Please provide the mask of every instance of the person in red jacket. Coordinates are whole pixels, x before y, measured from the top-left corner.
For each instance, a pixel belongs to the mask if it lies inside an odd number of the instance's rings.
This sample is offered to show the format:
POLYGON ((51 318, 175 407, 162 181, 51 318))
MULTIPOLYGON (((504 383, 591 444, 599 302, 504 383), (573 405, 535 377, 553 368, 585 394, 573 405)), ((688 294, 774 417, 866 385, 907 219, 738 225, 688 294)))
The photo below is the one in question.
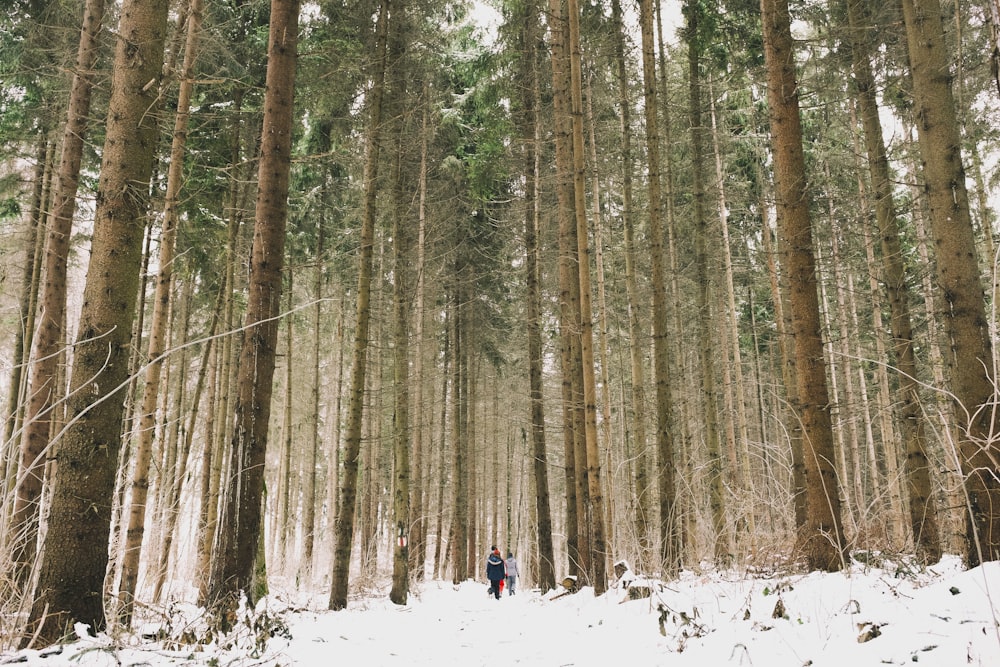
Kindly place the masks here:
POLYGON ((503 583, 506 577, 506 566, 498 548, 494 545, 492 547, 486 563, 486 574, 490 584, 490 592, 496 599, 500 599, 503 583))

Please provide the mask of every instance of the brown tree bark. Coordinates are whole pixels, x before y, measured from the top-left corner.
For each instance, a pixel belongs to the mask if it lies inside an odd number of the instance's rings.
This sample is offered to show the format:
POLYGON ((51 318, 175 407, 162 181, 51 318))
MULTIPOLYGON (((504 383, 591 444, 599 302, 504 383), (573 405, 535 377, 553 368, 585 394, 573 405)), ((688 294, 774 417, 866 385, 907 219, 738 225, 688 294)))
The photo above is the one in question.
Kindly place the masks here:
POLYGON ((554 557, 547 462, 543 390, 543 353, 541 331, 541 315, 542 311, 538 235, 541 218, 541 201, 539 196, 540 164, 539 146, 540 142, 539 114, 540 96, 537 43, 539 38, 538 5, 532 0, 528 0, 523 6, 520 29, 522 55, 520 59, 521 121, 520 131, 524 147, 525 197, 525 262, 527 313, 526 320, 528 349, 531 451, 533 460, 533 476, 535 495, 535 517, 537 525, 538 573, 537 585, 543 593, 555 587, 554 557))
POLYGON ((961 153, 961 141, 950 80, 941 9, 938 0, 903 0, 903 11, 912 76, 917 129, 923 163, 924 190, 929 204, 931 225, 936 248, 937 283, 945 306, 942 317, 951 346, 947 361, 961 435, 958 446, 965 483, 966 500, 968 505, 966 559, 971 566, 1000 558, 1000 444, 995 442, 996 412, 991 403, 995 397, 994 360, 961 153))
MULTIPOLYGON (((418 195, 416 254, 414 297, 414 337, 416 350, 413 356, 413 375, 415 379, 413 405, 417 406, 417 415, 424 414, 424 387, 426 380, 424 370, 425 343, 424 338, 426 285, 424 280, 427 219, 429 126, 430 84, 424 80, 421 95, 422 108, 421 117, 421 138, 418 195)), ((408 566, 417 581, 425 579, 428 521, 425 512, 429 505, 430 494, 426 491, 429 478, 426 472, 429 457, 425 454, 425 443, 432 432, 424 420, 418 417, 413 429, 413 471, 415 477, 412 481, 410 498, 412 522, 408 566)))
POLYGON ((559 258, 558 264, 559 292, 560 369, 562 376, 562 404, 564 461, 566 482, 566 523, 568 570, 569 575, 586 575, 588 569, 582 559, 587 552, 584 517, 584 459, 579 453, 584 438, 582 417, 583 403, 581 379, 576 371, 579 355, 579 271, 575 264, 577 250, 572 173, 572 124, 569 104, 570 68, 567 50, 568 23, 563 1, 549 0, 550 55, 552 74, 552 97, 555 146, 559 258))
POLYGON ((648 172, 649 225, 648 232, 652 271, 654 371, 656 391, 657 454, 659 505, 660 566, 665 573, 674 574, 680 569, 682 554, 681 527, 675 488, 675 445, 673 435, 673 398, 671 388, 666 289, 667 279, 664 263, 660 157, 660 143, 653 35, 653 10, 651 0, 641 0, 640 7, 644 103, 648 172))
POLYGON ((605 535, 605 513, 597 423, 597 400, 593 327, 592 293, 590 273, 588 230, 585 196, 585 154, 583 132, 582 60, 580 44, 580 12, 577 0, 568 0, 571 111, 572 123, 574 205, 577 246, 576 250, 580 299, 580 354, 585 420, 585 456, 587 472, 587 527, 590 538, 588 542, 592 581, 596 595, 602 595, 607 589, 607 562, 609 557, 605 535))
MULTIPOLYGON (((715 357, 718 352, 718 345, 715 339, 713 321, 714 290, 709 272, 709 247, 711 235, 706 202, 705 128, 703 118, 701 63, 703 47, 700 20, 700 7, 691 2, 686 9, 688 50, 689 115, 691 138, 691 164, 696 286, 699 379, 701 402, 701 420, 703 425, 706 450, 706 470, 714 544, 714 557, 718 566, 726 566, 732 557, 727 518, 716 381, 715 357)), ((733 470, 728 473, 733 476, 737 471, 733 470)))
POLYGON ((183 178, 183 170, 192 95, 194 86, 193 78, 202 16, 200 0, 190 0, 187 16, 187 36, 175 117, 165 197, 163 227, 160 240, 157 277, 146 359, 146 377, 141 401, 135 458, 119 594, 121 606, 118 611, 122 623, 128 626, 131 621, 144 536, 147 493, 149 486, 149 471, 155 436, 156 406, 160 391, 160 377, 166 349, 166 337, 173 279, 173 267, 179 219, 178 200, 183 178))
POLYGON ((381 0, 376 28, 376 48, 366 144, 364 183, 364 197, 358 269, 358 286, 355 336, 352 355, 351 380, 343 460, 344 468, 339 499, 329 609, 344 610, 347 605, 350 563, 354 534, 359 458, 360 454, 367 365, 366 359, 371 318, 370 309, 379 153, 386 66, 386 57, 390 0, 381 0))
MULTIPOLYGON (((24 401, 28 376, 24 372, 33 344, 42 260, 47 228, 45 222, 49 208, 50 183, 52 179, 54 144, 46 130, 42 128, 39 132, 32 177, 33 187, 27 227, 23 242, 24 259, 19 299, 18 316, 12 351, 11 371, 2 439, 0 445, 3 449, 2 481, 4 485, 0 493, 5 500, 13 489, 18 472, 19 450, 15 449, 19 443, 14 437, 22 426, 24 414, 24 401)), ((6 525, 9 511, 13 509, 6 503, 0 515, 0 520, 6 525)))
POLYGON ((798 544, 811 570, 835 571, 843 567, 845 544, 841 525, 839 488, 834 459, 833 436, 829 410, 829 399, 821 336, 816 274, 799 109, 788 5, 786 0, 761 0, 765 58, 776 187, 776 206, 779 228, 780 255, 787 272, 795 353, 794 361, 805 450, 803 456, 807 510, 806 524, 799 527, 798 544))
POLYGON ((237 397, 229 475, 210 581, 208 602, 218 614, 216 621, 224 628, 228 622, 228 612, 236 606, 241 592, 255 602, 254 571, 261 532, 264 474, 281 291, 291 154, 291 138, 297 45, 299 0, 272 0, 269 26, 268 59, 254 232, 249 280, 249 295, 236 390, 237 397))
POLYGON ((635 566, 638 572, 649 572, 652 556, 651 526, 653 513, 652 505, 653 491, 649 476, 649 459, 646 429, 646 391, 645 368, 641 341, 645 339, 641 315, 644 309, 640 302, 636 265, 633 193, 632 113, 630 95, 631 77, 627 70, 625 51, 624 25, 620 0, 612 0, 612 20, 615 26, 614 44, 621 140, 622 186, 622 216, 626 291, 628 303, 628 325, 630 372, 631 427, 633 432, 634 450, 626 455, 635 457, 633 507, 635 532, 638 539, 638 550, 635 566))
POLYGON ((395 151, 391 175, 393 200, 392 221, 393 328, 392 332, 393 402, 392 444, 393 448, 393 516, 396 526, 390 599, 394 604, 405 605, 409 594, 409 545, 411 522, 410 508, 412 427, 410 421, 410 330, 411 304, 414 298, 412 269, 414 240, 407 208, 409 199, 407 178, 403 171, 403 161, 406 155, 405 140, 413 130, 409 125, 410 116, 404 108, 409 102, 406 95, 407 71, 404 61, 408 26, 406 22, 405 5, 396 10, 403 13, 398 18, 403 27, 394 31, 393 58, 393 99, 397 112, 395 116, 395 151))
MULTIPOLYGON (((924 431, 925 425, 921 406, 908 293, 900 240, 901 230, 892 195, 892 184, 876 96, 876 87, 870 63, 874 35, 864 27, 869 25, 864 3, 859 0, 849 0, 847 6, 852 48, 852 63, 859 111, 863 125, 871 185, 874 192, 876 220, 881 242, 883 275, 891 313, 892 349, 895 364, 899 371, 899 394, 901 398, 899 413, 905 456, 906 488, 909 500, 909 523, 918 557, 926 564, 937 562, 942 555, 936 509, 931 485, 929 459, 924 431)), ((886 455, 895 455, 890 449, 886 455)))
POLYGON ((36 557, 40 501, 45 467, 40 461, 49 446, 54 405, 62 396, 57 382, 60 345, 64 335, 69 247, 84 145, 87 138, 90 104, 105 4, 104 0, 89 0, 84 7, 81 32, 62 143, 62 149, 53 199, 45 252, 40 316, 31 359, 31 375, 21 444, 19 482, 16 487, 13 512, 8 528, 8 540, 12 547, 13 581, 24 586, 36 557))
POLYGON ((55 643, 73 622, 88 623, 93 631, 103 630, 106 623, 102 591, 108 560, 108 538, 121 438, 123 391, 128 381, 128 353, 139 283, 144 225, 148 207, 148 192, 157 140, 157 113, 167 19, 168 1, 138 2, 127 0, 122 7, 119 26, 90 260, 84 292, 68 407, 72 419, 57 450, 58 471, 35 594, 25 636, 30 639, 35 633, 41 643, 55 643))

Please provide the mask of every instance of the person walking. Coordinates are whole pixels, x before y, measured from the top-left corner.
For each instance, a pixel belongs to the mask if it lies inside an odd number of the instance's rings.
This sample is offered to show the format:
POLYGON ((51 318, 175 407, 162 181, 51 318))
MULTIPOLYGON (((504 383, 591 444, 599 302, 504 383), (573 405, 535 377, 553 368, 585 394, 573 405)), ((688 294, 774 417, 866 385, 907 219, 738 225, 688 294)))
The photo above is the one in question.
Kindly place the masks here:
POLYGON ((508 596, 511 596, 515 594, 515 589, 516 583, 519 573, 517 561, 512 552, 508 551, 507 558, 505 563, 507 579, 508 596))
POLYGON ((490 592, 496 599, 500 599, 503 582, 506 576, 506 571, 505 562, 500 553, 499 549, 494 545, 487 559, 486 572, 487 577, 490 583, 490 592))

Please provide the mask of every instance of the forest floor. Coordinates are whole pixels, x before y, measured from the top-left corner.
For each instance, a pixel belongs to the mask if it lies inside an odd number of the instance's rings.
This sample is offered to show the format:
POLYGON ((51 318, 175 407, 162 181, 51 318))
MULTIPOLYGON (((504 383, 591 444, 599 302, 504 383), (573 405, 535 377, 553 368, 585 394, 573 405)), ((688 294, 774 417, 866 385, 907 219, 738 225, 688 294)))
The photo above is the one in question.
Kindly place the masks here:
POLYGON ((677 580, 653 584, 651 597, 630 601, 621 582, 599 598, 588 587, 574 594, 520 590, 499 600, 488 598, 485 583, 470 581, 458 586, 434 580, 415 587, 406 606, 394 606, 385 595, 352 600, 346 611, 325 611, 325 599, 289 601, 278 594, 263 602, 234 633, 201 646, 184 643, 200 636, 198 610, 175 604, 165 640, 97 636, 44 651, 0 652, 0 662, 59 667, 164 667, 168 665, 204 665, 214 667, 364 665, 369 666, 526 665, 542 667, 583 666, 666 666, 851 667, 916 664, 944 667, 1000 666, 1000 562, 965 571, 957 558, 948 557, 931 568, 916 570, 885 562, 878 567, 856 563, 847 572, 786 575, 723 572, 685 573, 677 580))

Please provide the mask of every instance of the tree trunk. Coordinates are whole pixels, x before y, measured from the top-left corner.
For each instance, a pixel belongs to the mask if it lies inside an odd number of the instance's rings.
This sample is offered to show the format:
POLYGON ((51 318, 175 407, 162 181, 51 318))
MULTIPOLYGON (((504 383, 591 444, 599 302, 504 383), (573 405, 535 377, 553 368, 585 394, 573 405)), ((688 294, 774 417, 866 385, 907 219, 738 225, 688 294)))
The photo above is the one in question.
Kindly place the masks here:
MULTIPOLYGON (((34 335, 42 260, 47 228, 45 221, 49 207, 49 197, 54 146, 47 131, 40 129, 32 178, 33 190, 27 228, 23 244, 25 254, 19 299, 18 316, 12 352, 11 372, 3 434, 0 444, 4 462, 0 469, 3 473, 3 485, 0 495, 6 500, 13 489, 18 473, 17 466, 20 457, 16 455, 14 434, 20 431, 24 414, 24 401, 28 376, 23 372, 30 357, 34 335)), ((12 508, 5 502, 0 518, 1 525, 7 525, 8 513, 12 508)))
POLYGON ((995 411, 989 404, 994 396, 994 361, 963 167, 958 126, 952 91, 939 0, 902 0, 913 83, 918 135, 923 161, 924 188, 927 196, 936 251, 937 281, 946 306, 943 313, 945 329, 952 346, 948 360, 950 381, 962 434, 958 445, 965 482, 968 515, 966 559, 970 565, 1000 559, 1000 446, 993 439, 996 423, 995 411))
MULTIPOLYGON (((284 323, 285 329, 285 359, 281 435, 280 463, 277 484, 278 512, 274 519, 274 526, 276 558, 285 563, 290 555, 288 544, 289 538, 294 529, 293 512, 293 479, 292 468, 294 433, 293 413, 294 361, 295 338, 294 333, 294 318, 288 317, 284 323)), ((294 284, 294 271, 288 271, 287 276, 287 309, 290 313, 293 306, 294 284)))
POLYGON ((731 458, 737 462, 733 473, 735 489, 741 493, 748 493, 745 501, 751 504, 737 518, 741 523, 745 522, 747 535, 753 543, 757 537, 755 521, 756 512, 753 506, 756 486, 752 469, 749 448, 750 438, 746 402, 746 389, 740 340, 739 313, 737 309, 734 271, 730 243, 728 213, 729 204, 725 188, 726 174, 724 170, 717 118, 717 107, 711 79, 709 85, 712 139, 717 184, 721 250, 724 269, 726 296, 726 326, 731 350, 732 384, 727 382, 727 391, 731 398, 731 412, 735 413, 736 426, 732 427, 733 417, 728 417, 727 438, 731 458))
POLYGON ((787 272, 795 349, 794 363, 805 448, 803 457, 808 510, 806 524, 799 529, 799 546, 806 558, 808 567, 814 570, 835 571, 843 567, 845 546, 840 517, 839 489, 834 460, 833 438, 820 326, 816 271, 805 177, 805 168, 788 5, 786 0, 761 0, 761 8, 775 172, 780 251, 787 272))
POLYGON ((667 278, 664 265, 662 206, 660 182, 660 144, 653 36, 653 10, 651 0, 640 0, 640 16, 648 172, 649 226, 648 235, 652 269, 654 370, 656 390, 657 455, 659 504, 660 567, 666 575, 676 573, 681 566, 682 548, 680 523, 675 488, 675 445, 673 437, 673 400, 670 382, 670 359, 666 289, 667 278))
POLYGON ((191 0, 188 9, 187 38, 175 119, 166 188, 163 227, 160 240, 157 277, 148 344, 146 378, 141 402, 131 495, 131 506, 129 512, 119 594, 121 607, 118 612, 122 623, 127 627, 131 622, 144 534, 147 493, 149 486, 149 470, 155 435, 156 405, 160 389, 160 377, 166 345, 168 314, 171 303, 171 287, 173 283, 173 265, 179 220, 178 199, 181 188, 191 100, 194 86, 193 78, 202 15, 201 0, 191 0))
MULTIPOLYGON (((418 415, 426 414, 424 410, 424 363, 425 283, 424 279, 427 213, 429 121, 430 86, 425 80, 422 90, 421 142, 418 193, 418 223, 416 247, 416 283, 414 287, 414 339, 416 343, 413 366, 413 376, 416 380, 414 388, 413 405, 417 406, 418 415)), ((425 513, 430 498, 426 488, 429 479, 426 470, 425 437, 432 435, 423 419, 419 417, 413 431, 413 470, 416 477, 411 484, 411 507, 412 525, 408 567, 418 582, 425 578, 425 565, 427 549, 426 539, 428 522, 425 513)))
MULTIPOLYGON (((242 189, 239 178, 234 175, 230 180, 228 198, 228 216, 225 259, 219 298, 222 302, 221 326, 227 334, 217 343, 213 375, 215 387, 210 393, 211 399, 206 425, 200 485, 201 489, 197 528, 197 562, 195 570, 199 590, 198 603, 204 607, 208 598, 215 533, 217 524, 219 487, 221 482, 222 459, 230 415, 228 402, 231 359, 233 348, 233 311, 237 256, 237 245, 242 224, 242 189), (216 427, 209 427, 213 421, 216 427)), ((240 118, 243 96, 238 90, 234 100, 234 122, 232 130, 230 163, 234 165, 241 163, 242 140, 241 135, 242 123, 240 118)))
POLYGON ((605 230, 601 198, 602 193, 601 174, 597 167, 599 163, 596 123, 594 114, 592 77, 588 77, 585 96, 589 151, 588 158, 593 165, 591 183, 594 226, 594 268, 597 280, 599 333, 598 338, 599 353, 597 361, 600 371, 601 436, 605 444, 604 455, 608 477, 607 489, 602 489, 602 496, 606 494, 609 499, 606 503, 602 518, 605 526, 605 543, 612 546, 604 548, 607 555, 620 552, 615 542, 614 517, 617 497, 613 473, 614 439, 613 432, 611 366, 609 355, 608 333, 609 327, 606 272, 604 262, 604 242, 605 230))
POLYGON ((520 131, 524 146, 526 291, 531 450, 533 459, 533 473, 539 570, 537 583, 542 593, 555 588, 554 558, 547 461, 543 390, 542 301, 540 283, 538 235, 541 218, 541 200, 539 194, 540 168, 540 131, 539 124, 540 88, 537 45, 539 37, 538 6, 533 0, 523 3, 523 14, 521 18, 521 44, 524 54, 519 60, 522 114, 520 131))
POLYGON ((631 78, 626 67, 624 27, 620 0, 612 0, 612 19, 615 26, 614 43, 618 91, 619 127, 621 136, 622 190, 622 216, 626 290, 628 305, 628 329, 631 383, 630 388, 631 414, 634 448, 628 455, 635 457, 633 506, 635 531, 638 539, 638 551, 635 565, 638 572, 647 572, 652 563, 650 525, 653 512, 651 504, 653 493, 649 479, 648 446, 646 432, 646 385, 641 341, 645 336, 640 315, 645 310, 640 303, 637 278, 633 202, 633 168, 630 86, 631 78))
POLYGON ((216 620, 222 628, 227 627, 229 611, 235 608, 241 592, 254 603, 254 568, 262 525, 261 519, 264 488, 264 467, 271 405, 271 396, 280 303, 291 154, 291 140, 299 6, 298 0, 271 0, 265 103, 253 242, 249 279, 249 295, 236 391, 237 395, 229 477, 211 576, 209 603, 218 614, 216 620))
POLYGON ((570 118, 569 97, 570 76, 566 42, 568 27, 563 4, 560 0, 550 0, 549 9, 553 118, 555 142, 556 179, 559 250, 558 271, 560 296, 559 300, 560 366, 562 377, 562 391, 563 443, 565 454, 566 498, 567 505, 566 520, 568 571, 570 575, 586 574, 581 558, 587 547, 580 542, 584 522, 581 487, 584 475, 579 472, 582 461, 578 461, 578 443, 582 437, 582 423, 577 423, 577 405, 582 409, 582 393, 575 370, 575 363, 579 358, 579 271, 575 265, 577 248, 575 237, 574 198, 572 176, 572 122, 570 118))
MULTIPOLYGON (((180 502, 188 467, 188 462, 192 448, 196 422, 199 416, 201 399, 209 373, 214 371, 212 360, 216 346, 216 337, 224 303, 223 294, 220 290, 212 316, 208 335, 205 341, 189 415, 187 425, 183 431, 183 441, 176 471, 171 476, 171 483, 166 501, 163 505, 165 514, 164 525, 160 527, 162 535, 160 542, 161 565, 156 572, 152 600, 157 603, 162 602, 162 592, 169 575, 169 564, 174 535, 181 508, 180 502)), ((212 441, 212 420, 206 419, 206 443, 212 441)), ((205 413, 210 414, 212 409, 205 413)))
POLYGON ((367 362, 368 337, 371 318, 370 308, 379 152, 380 131, 386 67, 386 56, 390 0, 381 0, 376 28, 375 70, 373 75, 366 147, 364 185, 364 203, 360 241, 355 339, 353 347, 351 381, 345 438, 344 473, 339 497, 332 579, 329 608, 333 610, 345 609, 347 604, 350 562, 354 533, 359 459, 360 455, 367 362))
POLYGON ((580 345, 582 368, 582 382, 585 417, 585 457, 587 472, 587 524, 590 571, 596 595, 603 595, 607 586, 607 546, 605 538, 604 498, 602 485, 601 462, 597 425, 597 398, 593 333, 592 295, 590 272, 588 233, 585 197, 585 154, 583 134, 582 60, 580 49, 580 13, 577 0, 568 0, 571 111, 572 123, 574 205, 577 248, 577 261, 580 301, 580 345))
MULTIPOLYGON (((317 497, 317 467, 319 456, 319 440, 321 379, 320 375, 321 355, 321 344, 325 241, 325 216, 321 213, 317 219, 316 242, 316 272, 314 285, 313 328, 312 364, 310 412, 311 417, 305 455, 302 526, 303 536, 302 558, 299 564, 300 579, 307 591, 312 587, 315 538, 317 527, 316 513, 317 497)), ((325 195, 326 184, 321 185, 325 195)))
MULTIPOLYGON (((88 0, 84 8, 81 31, 65 127, 45 251, 40 319, 35 337, 20 454, 20 468, 14 501, 14 507, 8 530, 8 539, 12 546, 13 581, 22 586, 27 585, 32 565, 36 559, 40 502, 45 466, 40 462, 49 447, 54 406, 63 395, 57 383, 59 350, 64 334, 67 286, 66 277, 73 217, 75 212, 83 150, 87 135, 92 90, 105 4, 104 0, 88 0)), ((124 91, 119 91, 118 104, 123 104, 124 91)), ((124 75, 126 66, 123 61, 121 68, 124 75)), ((116 127, 124 132, 125 125, 116 127)), ((153 147, 149 147, 151 161, 153 147)))
MULTIPOLYGON (((73 368, 69 413, 73 417, 58 448, 58 478, 55 484, 38 580, 25 638, 35 635, 44 644, 56 642, 73 622, 88 623, 93 631, 102 631, 106 624, 102 591, 108 560, 108 541, 123 414, 123 390, 128 384, 128 353, 139 283, 145 217, 148 211, 148 192, 156 146, 156 123, 168 4, 165 0, 148 3, 125 1, 119 26, 91 252, 73 368)), ((68 235, 53 235, 54 244, 68 239, 68 235)), ((60 275, 58 267, 49 277, 60 275)))
POLYGON ((707 452, 706 471, 708 484, 714 542, 714 557, 718 566, 727 566, 732 556, 727 520, 723 462, 720 441, 715 362, 718 346, 715 340, 712 319, 714 292, 709 272, 709 218, 706 207, 704 136, 700 64, 704 47, 699 6, 690 2, 686 7, 689 73, 689 117, 691 129, 692 190, 697 304, 698 358, 703 429, 707 452))
POLYGON ((467 394, 465 366, 462 318, 463 301, 459 293, 453 293, 450 308, 452 377, 451 384, 451 407, 452 411, 451 434, 454 468, 452 472, 453 486, 453 534, 448 543, 455 545, 452 550, 454 567, 453 584, 459 584, 467 578, 468 545, 467 540, 469 519, 471 515, 467 491, 468 476, 466 469, 468 462, 467 448, 466 413, 467 404, 465 400, 467 394))
MULTIPOLYGON (((406 68, 402 61, 406 47, 407 29, 395 30, 393 98, 397 109, 395 147, 391 180, 393 185, 392 235, 393 241, 393 333, 393 433, 393 514, 396 524, 396 537, 393 555, 392 586, 389 599, 396 605, 406 605, 409 592, 409 561, 411 472, 410 384, 410 360, 409 347, 411 304, 414 297, 411 270, 413 241, 412 226, 407 218, 408 187, 402 169, 405 154, 404 139, 410 134, 409 115, 403 107, 406 102, 406 68)), ((396 11, 402 11, 405 23, 405 6, 396 11)))
MULTIPOLYGON (((940 504, 943 514, 938 516, 943 552, 957 553, 965 548, 965 517, 961 464, 950 445, 959 440, 958 414, 952 408, 950 394, 939 391, 934 393, 936 413, 934 430, 940 429, 941 436, 926 440, 929 468, 942 470, 943 500, 940 504)), ((928 350, 928 362, 934 387, 944 387, 947 383, 943 348, 945 344, 943 326, 939 320, 941 314, 931 272, 926 271, 921 274, 922 315, 926 321, 928 350)), ((918 169, 916 157, 912 155, 908 179, 910 199, 914 202, 912 219, 916 240, 916 250, 922 266, 934 266, 930 248, 931 241, 927 227, 926 197, 916 182, 918 169)), ((911 126, 906 134, 913 139, 914 131, 911 126)))

